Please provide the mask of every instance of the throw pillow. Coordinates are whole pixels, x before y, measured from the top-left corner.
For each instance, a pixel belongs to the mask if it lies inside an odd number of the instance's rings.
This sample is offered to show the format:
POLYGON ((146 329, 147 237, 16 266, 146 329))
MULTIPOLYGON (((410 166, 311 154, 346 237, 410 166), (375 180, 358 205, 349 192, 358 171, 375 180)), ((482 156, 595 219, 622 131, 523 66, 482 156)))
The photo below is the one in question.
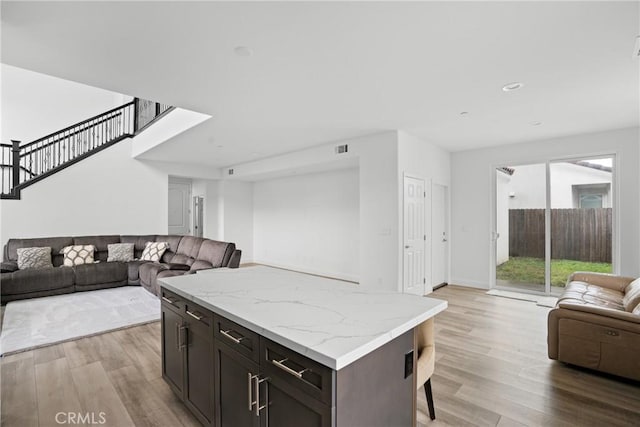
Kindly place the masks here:
POLYGON ((626 311, 631 312, 640 304, 640 278, 633 280, 625 289, 625 294, 622 302, 624 307, 626 311))
POLYGON ((134 243, 118 243, 116 244, 108 244, 107 247, 108 251, 108 255, 107 262, 126 262, 133 261, 134 257, 134 243))
POLYGON ((147 242, 142 254, 140 260, 158 262, 161 258, 164 253, 169 246, 168 242, 147 242))
POLYGON ((94 245, 74 245, 62 248, 61 252, 64 256, 64 260, 63 262, 64 266, 70 266, 70 267, 78 265, 94 263, 94 253, 95 249, 94 245))
POLYGON ((20 270, 31 268, 35 269, 53 267, 51 259, 51 247, 33 247, 29 248, 21 248, 17 249, 17 263, 20 270))

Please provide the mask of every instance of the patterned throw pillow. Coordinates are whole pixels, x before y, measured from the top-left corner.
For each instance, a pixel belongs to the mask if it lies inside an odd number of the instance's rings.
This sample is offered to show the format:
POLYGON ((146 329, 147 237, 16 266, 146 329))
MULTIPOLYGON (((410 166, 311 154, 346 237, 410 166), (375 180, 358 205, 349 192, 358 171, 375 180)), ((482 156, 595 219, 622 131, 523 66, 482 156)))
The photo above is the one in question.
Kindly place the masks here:
POLYGON ((17 262, 19 270, 32 268, 36 269, 41 268, 53 267, 51 259, 51 247, 33 247, 29 248, 21 248, 17 249, 17 262))
POLYGON ((76 265, 89 264, 94 263, 94 253, 95 249, 94 245, 74 245, 62 248, 61 252, 64 256, 64 260, 63 262, 64 266, 69 266, 71 267, 76 265))
POLYGON ((126 262, 133 261, 134 257, 134 243, 118 243, 116 244, 107 244, 108 251, 108 255, 107 262, 126 262))
POLYGON ((157 262, 159 261, 166 250, 169 246, 168 242, 147 242, 140 259, 141 260, 157 262))

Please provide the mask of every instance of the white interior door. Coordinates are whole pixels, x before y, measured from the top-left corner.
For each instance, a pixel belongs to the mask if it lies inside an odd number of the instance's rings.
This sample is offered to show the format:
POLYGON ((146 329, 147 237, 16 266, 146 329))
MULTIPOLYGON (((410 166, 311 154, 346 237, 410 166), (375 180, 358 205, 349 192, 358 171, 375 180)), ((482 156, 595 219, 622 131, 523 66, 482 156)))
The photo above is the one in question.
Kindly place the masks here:
POLYGON ((191 180, 169 177, 168 202, 168 233, 178 235, 188 235, 191 233, 190 226, 190 212, 191 190, 191 180))
POLYGON ((425 189, 424 180, 405 176, 404 178, 403 227, 404 244, 403 248, 403 292, 419 295, 424 295, 425 291, 425 200, 425 189))
POLYGON ((447 283, 448 279, 449 250, 448 243, 448 206, 447 202, 448 192, 448 186, 433 183, 432 188, 432 283, 433 288, 447 283))

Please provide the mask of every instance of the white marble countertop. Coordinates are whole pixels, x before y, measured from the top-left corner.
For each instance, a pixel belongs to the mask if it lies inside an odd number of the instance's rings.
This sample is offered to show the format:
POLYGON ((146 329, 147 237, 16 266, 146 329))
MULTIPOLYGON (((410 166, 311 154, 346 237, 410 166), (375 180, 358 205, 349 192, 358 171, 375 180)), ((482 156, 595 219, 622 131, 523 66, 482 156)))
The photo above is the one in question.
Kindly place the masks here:
POLYGON ((439 299, 391 292, 365 291, 356 284, 262 266, 233 269, 217 269, 190 275, 158 279, 163 287, 280 344, 308 357, 333 369, 338 370, 376 349, 447 308, 447 302, 439 299))

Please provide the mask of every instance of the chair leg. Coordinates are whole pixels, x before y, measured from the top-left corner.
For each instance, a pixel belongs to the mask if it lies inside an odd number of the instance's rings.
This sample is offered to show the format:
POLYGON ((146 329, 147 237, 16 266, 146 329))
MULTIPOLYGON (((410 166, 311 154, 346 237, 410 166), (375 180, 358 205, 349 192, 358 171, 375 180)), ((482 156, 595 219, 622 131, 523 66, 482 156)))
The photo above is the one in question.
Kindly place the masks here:
POLYGON ((435 413, 431 383, 430 379, 429 379, 425 382, 424 386, 429 413, 431 420, 435 420, 435 413))

